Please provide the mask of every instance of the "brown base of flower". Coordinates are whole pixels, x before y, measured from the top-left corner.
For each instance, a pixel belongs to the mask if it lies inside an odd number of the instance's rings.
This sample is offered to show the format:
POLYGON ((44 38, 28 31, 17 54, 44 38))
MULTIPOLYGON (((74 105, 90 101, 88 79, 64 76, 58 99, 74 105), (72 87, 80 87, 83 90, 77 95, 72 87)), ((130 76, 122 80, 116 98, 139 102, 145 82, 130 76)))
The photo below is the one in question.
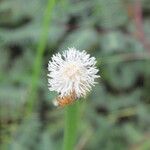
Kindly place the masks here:
POLYGON ((77 98, 75 93, 73 93, 67 96, 62 97, 58 96, 53 102, 54 105, 57 106, 63 107, 67 105, 72 104, 77 98))

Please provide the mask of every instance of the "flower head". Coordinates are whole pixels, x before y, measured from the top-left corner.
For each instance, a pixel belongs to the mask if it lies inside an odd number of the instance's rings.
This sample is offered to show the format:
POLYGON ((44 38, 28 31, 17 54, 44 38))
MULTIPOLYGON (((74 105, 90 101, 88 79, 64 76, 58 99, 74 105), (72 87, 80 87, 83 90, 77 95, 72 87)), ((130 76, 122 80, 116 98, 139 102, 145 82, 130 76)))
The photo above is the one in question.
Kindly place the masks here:
POLYGON ((49 61, 48 68, 49 73, 48 76, 49 77, 48 82, 49 90, 51 91, 55 91, 59 93, 61 97, 64 97, 69 95, 72 93, 74 93, 78 98, 84 96, 90 91, 92 86, 94 86, 96 82, 95 83, 94 79, 99 77, 100 76, 96 75, 98 71, 99 70, 95 67, 96 61, 94 57, 92 57, 84 51, 79 51, 74 48, 68 48, 68 50, 64 51, 62 55, 59 53, 58 53, 55 55, 53 55, 51 61, 49 61))

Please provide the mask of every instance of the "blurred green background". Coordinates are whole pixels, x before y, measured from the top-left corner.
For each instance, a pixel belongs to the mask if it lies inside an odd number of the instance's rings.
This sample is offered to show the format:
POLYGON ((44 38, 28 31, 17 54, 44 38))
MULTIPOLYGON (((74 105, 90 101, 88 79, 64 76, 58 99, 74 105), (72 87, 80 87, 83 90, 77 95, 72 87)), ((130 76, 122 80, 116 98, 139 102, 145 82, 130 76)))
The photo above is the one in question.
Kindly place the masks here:
POLYGON ((49 60, 54 53, 62 51, 73 46, 81 50, 85 49, 89 53, 97 58, 99 71, 101 78, 88 96, 79 102, 80 108, 78 123, 79 124, 77 141, 74 150, 150 150, 150 0, 50 0, 0 0, 0 150, 61 150, 62 146, 64 131, 64 109, 55 108, 52 103, 53 98, 58 94, 47 91, 47 65, 49 60))

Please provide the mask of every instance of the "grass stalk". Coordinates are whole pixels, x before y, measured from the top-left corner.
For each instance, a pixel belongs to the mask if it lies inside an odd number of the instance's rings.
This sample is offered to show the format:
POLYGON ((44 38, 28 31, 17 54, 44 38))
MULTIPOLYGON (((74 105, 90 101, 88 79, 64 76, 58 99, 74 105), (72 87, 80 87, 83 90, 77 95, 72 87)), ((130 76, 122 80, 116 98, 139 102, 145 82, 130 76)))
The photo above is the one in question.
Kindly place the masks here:
POLYGON ((31 84, 31 85, 29 89, 30 90, 29 93, 31 94, 29 94, 27 110, 26 114, 27 113, 31 113, 33 110, 33 108, 35 104, 35 100, 37 95, 38 81, 39 80, 42 68, 42 64, 43 54, 45 50, 48 37, 48 32, 51 19, 51 14, 53 13, 51 13, 55 5, 55 1, 57 0, 48 0, 48 4, 47 4, 45 9, 43 22, 41 34, 39 42, 37 48, 37 53, 36 55, 34 64, 33 69, 33 73, 31 79, 32 77, 31 84))
POLYGON ((72 150, 74 149, 77 136, 78 119, 79 117, 79 107, 78 109, 79 105, 78 107, 79 103, 77 102, 74 104, 66 107, 65 112, 65 126, 64 135, 63 150, 72 150))

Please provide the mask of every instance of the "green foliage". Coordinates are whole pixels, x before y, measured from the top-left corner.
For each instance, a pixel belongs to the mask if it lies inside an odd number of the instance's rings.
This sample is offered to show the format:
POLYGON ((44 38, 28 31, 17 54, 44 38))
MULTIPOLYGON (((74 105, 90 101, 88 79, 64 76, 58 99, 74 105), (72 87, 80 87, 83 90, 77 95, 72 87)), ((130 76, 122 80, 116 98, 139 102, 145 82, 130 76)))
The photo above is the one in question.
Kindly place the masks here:
POLYGON ((62 49, 69 47, 73 47, 74 46, 80 49, 91 49, 97 45, 98 43, 98 36, 96 32, 93 29, 87 28, 83 29, 78 29, 67 36, 66 38, 60 47, 62 49))
POLYGON ((22 149, 24 150, 36 147, 36 144, 34 143, 38 143, 38 133, 40 133, 40 124, 36 116, 34 116, 30 118, 24 122, 23 123, 20 127, 18 131, 16 132, 18 132, 15 139, 13 140, 12 138, 12 142, 9 144, 9 148, 7 149, 11 149, 13 150, 18 149, 22 149))
POLYGON ((133 9, 137 1, 111 0, 65 0, 57 1, 52 11, 44 14, 48 0, 1 0, 0 3, 0 145, 0 149, 5 150, 35 150, 59 150, 63 148, 64 127, 65 123, 70 121, 71 129, 69 133, 65 135, 67 140, 66 143, 72 147, 71 138, 73 143, 76 130, 72 129, 79 125, 78 135, 75 144, 74 149, 99 150, 99 149, 108 150, 132 149, 139 150, 150 150, 149 140, 150 136, 150 119, 149 115, 150 111, 150 66, 150 48, 149 44, 150 38, 150 4, 149 0, 144 0, 140 1, 143 14, 141 21, 143 31, 139 27, 135 22, 136 18, 133 9), (50 92, 47 87, 47 65, 50 58, 53 54, 73 46, 81 50, 85 49, 93 56, 95 56, 98 62, 99 73, 101 77, 97 84, 87 98, 79 101, 78 108, 80 109, 78 117, 68 114, 70 120, 63 119, 64 112, 63 108, 53 108, 52 101, 58 94, 50 92), (47 17, 51 17, 51 21, 48 25, 49 19, 44 26, 47 35, 44 35, 44 44, 38 44, 41 39, 41 33, 43 30, 43 16, 47 17), (36 94, 35 102, 30 111, 26 113, 27 107, 31 101, 33 92, 36 94), (37 46, 40 47, 39 53, 37 55, 37 46), (37 70, 33 73, 33 68, 35 65, 37 70), (138 35, 144 35, 144 40, 138 35), (36 86, 35 91, 30 87, 36 86), (32 85, 35 78, 36 84, 32 85))
POLYGON ((97 4, 96 2, 95 10, 96 8, 96 13, 100 20, 99 19, 100 23, 100 24, 102 27, 107 29, 108 28, 115 28, 121 26, 125 24, 127 20, 127 15, 125 9, 123 5, 123 1, 117 0, 111 0, 103 1, 105 0, 100 0, 100 2, 99 0, 97 4))

